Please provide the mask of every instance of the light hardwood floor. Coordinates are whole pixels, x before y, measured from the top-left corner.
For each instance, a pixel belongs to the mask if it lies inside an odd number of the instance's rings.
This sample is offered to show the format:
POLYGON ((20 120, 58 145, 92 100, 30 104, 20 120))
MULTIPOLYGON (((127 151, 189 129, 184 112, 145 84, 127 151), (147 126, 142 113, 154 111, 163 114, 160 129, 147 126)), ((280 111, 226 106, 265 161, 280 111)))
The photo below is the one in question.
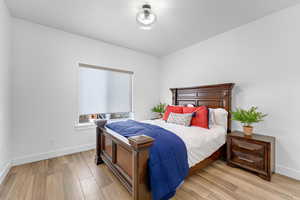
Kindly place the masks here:
MULTIPOLYGON (((75 200, 79 199, 92 200, 129 200, 130 196, 128 193, 108 169, 105 165, 96 166, 94 163, 94 151, 88 151, 80 153, 14 167, 10 171, 4 182, 0 187, 0 200, 75 200)), ((188 178, 172 200, 241 200, 256 199, 254 200, 300 199, 300 182, 277 174, 273 175, 272 182, 267 182, 252 174, 239 169, 228 167, 223 161, 217 161, 197 174, 188 178)))

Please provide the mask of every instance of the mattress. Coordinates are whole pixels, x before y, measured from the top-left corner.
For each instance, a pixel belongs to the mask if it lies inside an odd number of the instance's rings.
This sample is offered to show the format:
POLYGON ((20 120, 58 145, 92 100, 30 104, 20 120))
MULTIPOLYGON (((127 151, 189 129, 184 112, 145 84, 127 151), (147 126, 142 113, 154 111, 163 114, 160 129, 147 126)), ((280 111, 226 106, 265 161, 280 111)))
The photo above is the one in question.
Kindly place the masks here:
MULTIPOLYGON (((226 141, 226 136, 227 132, 225 127, 216 125, 213 126, 209 129, 193 126, 185 127, 185 126, 168 123, 162 120, 147 120, 142 122, 151 124, 159 126, 172 132, 180 137, 183 141, 187 147, 188 159, 189 166, 190 168, 205 159, 211 155, 221 147, 226 141)), ((107 131, 113 135, 128 144, 128 139, 111 130, 107 128, 107 131)))

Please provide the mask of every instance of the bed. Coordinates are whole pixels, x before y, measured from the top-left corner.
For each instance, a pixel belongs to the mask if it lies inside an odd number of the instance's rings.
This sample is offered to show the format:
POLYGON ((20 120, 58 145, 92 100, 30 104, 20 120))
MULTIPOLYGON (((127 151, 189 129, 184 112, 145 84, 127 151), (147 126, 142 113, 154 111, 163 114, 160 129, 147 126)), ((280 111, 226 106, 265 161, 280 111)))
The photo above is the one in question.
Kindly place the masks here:
MULTIPOLYGON (((141 135, 128 138, 123 137, 117 133, 105 127, 105 121, 98 121, 97 130, 97 141, 96 164, 105 163, 125 187, 131 194, 134 200, 151 200, 151 193, 148 186, 148 175, 147 164, 149 157, 149 150, 153 143, 154 139, 145 135, 141 135)), ((179 135, 184 132, 189 131, 189 137, 183 138, 187 146, 188 152, 189 175, 194 174, 198 170, 207 166, 225 154, 225 144, 226 132, 230 132, 231 122, 230 113, 228 112, 226 129, 219 127, 213 127, 208 130, 203 130, 202 138, 196 138, 198 129, 192 127, 182 130, 182 126, 176 125, 171 125, 161 120, 156 120, 146 121, 146 123, 157 125, 169 130, 179 135), (202 145, 195 146, 195 141, 199 141, 202 145), (198 147, 203 149, 195 149, 198 147)), ((227 83, 225 84, 211 85, 183 88, 171 88, 173 105, 183 105, 192 104, 197 106, 204 105, 210 108, 222 108, 227 111, 231 111, 231 98, 233 83, 227 83)))

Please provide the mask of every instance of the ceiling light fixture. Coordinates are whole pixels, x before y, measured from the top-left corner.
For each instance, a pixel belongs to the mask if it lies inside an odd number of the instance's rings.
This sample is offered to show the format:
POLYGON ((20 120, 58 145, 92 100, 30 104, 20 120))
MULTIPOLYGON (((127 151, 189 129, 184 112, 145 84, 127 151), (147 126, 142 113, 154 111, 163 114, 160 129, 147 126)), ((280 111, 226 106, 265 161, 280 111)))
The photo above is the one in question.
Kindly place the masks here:
POLYGON ((137 13, 136 19, 138 23, 139 24, 141 29, 148 30, 150 30, 151 29, 153 24, 155 23, 157 19, 156 15, 152 12, 151 7, 150 5, 146 3, 146 4, 143 5, 141 10, 137 13))

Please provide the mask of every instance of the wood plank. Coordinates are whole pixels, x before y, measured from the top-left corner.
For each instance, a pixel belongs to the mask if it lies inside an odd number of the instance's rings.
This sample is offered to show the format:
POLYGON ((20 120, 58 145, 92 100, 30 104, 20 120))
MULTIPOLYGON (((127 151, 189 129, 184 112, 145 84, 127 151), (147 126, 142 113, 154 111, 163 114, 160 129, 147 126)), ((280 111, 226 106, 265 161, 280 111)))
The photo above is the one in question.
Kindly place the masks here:
POLYGON ((34 176, 32 191, 32 200, 44 200, 46 197, 46 179, 47 177, 45 173, 36 173, 34 176))
POLYGON ((67 164, 68 164, 68 161, 63 157, 56 157, 58 158, 53 158, 48 160, 48 174, 51 174, 57 172, 62 172, 67 164))
POLYGON ((64 170, 63 173, 63 182, 64 194, 64 198, 67 200, 80 200, 84 199, 84 198, 79 181, 75 175, 73 174, 68 165, 67 165, 64 170))
POLYGON ((46 195, 46 200, 64 200, 64 191, 63 178, 63 174, 58 172, 59 173, 54 173, 48 176, 47 178, 46 195))
POLYGON ((31 167, 32 171, 33 174, 40 173, 47 173, 48 171, 48 166, 49 160, 41 160, 43 161, 39 161, 31 163, 31 167))
POLYGON ((181 189, 177 191, 176 198, 176 199, 181 200, 182 200, 209 200, 199 195, 195 192, 186 187, 182 187, 181 189))
POLYGON ((212 182, 208 180, 204 177, 200 175, 200 173, 195 176, 191 177, 192 181, 193 180, 212 193, 216 193, 216 195, 221 196, 228 200, 238 200, 240 199, 237 195, 226 188, 218 185, 216 185, 212 182))
POLYGON ((95 179, 94 178, 90 178, 90 179, 81 180, 81 187, 83 191, 84 196, 86 200, 106 200, 103 193, 98 186, 95 179))
POLYGON ((9 199, 15 199, 17 200, 24 199, 24 194, 25 192, 25 195, 28 190, 32 190, 33 177, 34 176, 29 173, 27 174, 25 173, 23 173, 17 176, 16 177, 14 181, 15 182, 10 192, 9 199))
POLYGON ((114 182, 113 183, 109 185, 102 188, 103 193, 106 199, 111 200, 121 200, 119 199, 126 200, 131 200, 131 197, 127 191, 121 189, 122 187, 121 185, 114 182))
POLYGON ((94 160, 94 155, 96 154, 89 152, 84 152, 83 154, 82 152, 82 157, 83 157, 87 165, 91 171, 99 187, 104 187, 111 184, 112 182, 111 176, 108 176, 105 172, 106 165, 98 165, 100 166, 95 165, 94 160))
POLYGON ((33 198, 33 190, 34 176, 29 176, 26 181, 26 185, 25 186, 20 194, 23 195, 24 195, 24 196, 23 200, 32 200, 33 198))
POLYGON ((87 179, 88 178, 92 178, 93 176, 93 175, 89 167, 86 163, 82 157, 80 153, 79 153, 69 156, 74 160, 69 164, 71 171, 72 169, 73 174, 76 175, 79 180, 87 179))
MULTIPOLYGON (((265 192, 266 191, 270 192, 270 193, 280 197, 283 199, 292 199, 297 196, 294 195, 292 190, 287 191, 275 184, 273 180, 271 182, 267 182, 256 176, 246 171, 240 169, 229 167, 223 164, 224 163, 217 162, 211 170, 212 170, 214 174, 219 173, 215 170, 223 170, 225 174, 229 174, 233 177, 237 178, 254 186, 258 188, 263 188, 265 192)), ((298 189, 299 190, 300 186, 298 189)))
POLYGON ((211 192, 204 187, 200 184, 194 181, 193 178, 190 177, 186 179, 184 183, 180 188, 180 189, 182 188, 183 190, 187 188, 188 188, 193 191, 197 193, 200 196, 204 198, 208 197, 211 192))
POLYGON ((4 180, 2 184, 2 187, 3 185, 0 195, 0 199, 3 200, 1 199, 5 200, 10 198, 8 197, 12 194, 10 192, 14 186, 16 177, 17 177, 17 174, 13 173, 8 173, 7 177, 4 180))
POLYGON ((203 176, 203 177, 211 182, 215 183, 214 184, 224 188, 232 192, 236 191, 238 187, 238 186, 232 183, 227 180, 222 178, 222 176, 216 176, 215 174, 211 174, 206 171, 202 170, 200 174, 199 172, 198 175, 203 176))
POLYGON ((9 173, 11 173, 18 174, 18 175, 26 173, 26 174, 31 173, 32 173, 32 163, 28 163, 30 164, 25 164, 17 166, 14 166, 11 168, 9 173))

